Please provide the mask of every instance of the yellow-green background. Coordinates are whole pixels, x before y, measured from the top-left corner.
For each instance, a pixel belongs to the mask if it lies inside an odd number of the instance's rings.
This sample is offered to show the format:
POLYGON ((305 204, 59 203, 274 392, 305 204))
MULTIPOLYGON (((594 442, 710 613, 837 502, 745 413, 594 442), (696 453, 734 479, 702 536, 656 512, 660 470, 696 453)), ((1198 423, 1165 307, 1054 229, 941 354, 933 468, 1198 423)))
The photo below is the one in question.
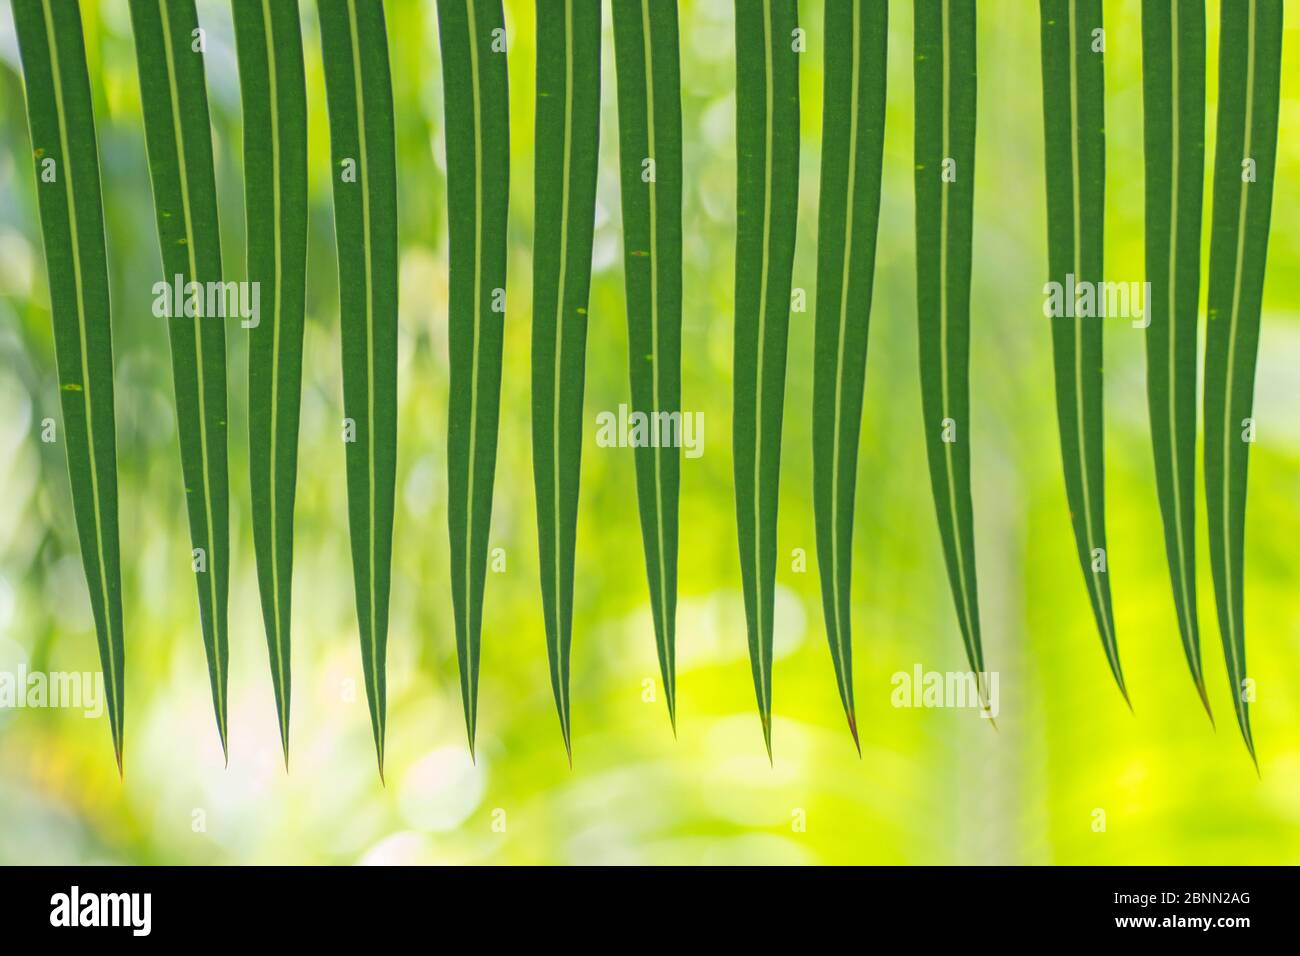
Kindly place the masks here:
MULTIPOLYGON (((1146 412, 1143 334, 1117 319, 1106 325, 1106 460, 1110 560, 1119 642, 1135 710, 1129 714, 1108 673, 1073 552, 1056 435, 1049 329, 1041 311, 1046 237, 1037 4, 1024 0, 979 4, 979 104, 971 361, 974 501, 986 659, 1002 676, 998 731, 971 711, 894 709, 889 700, 894 671, 965 669, 930 497, 919 414, 913 233, 911 3, 891 3, 884 184, 859 478, 853 610, 861 760, 843 723, 821 619, 810 500, 810 398, 823 44, 821 3, 799 3, 809 46, 801 61, 801 189, 794 285, 808 289, 809 311, 791 316, 777 575, 774 764, 765 757, 747 657, 732 500, 730 413, 735 191, 733 13, 728 0, 681 3, 685 193, 683 405, 706 415, 705 456, 682 464, 678 651, 679 729, 674 741, 662 699, 643 701, 644 680, 658 681, 629 450, 596 447, 594 415, 628 399, 612 38, 606 9, 604 88, 573 639, 574 769, 567 765, 551 698, 540 609, 529 422, 534 3, 507 3, 511 92, 511 245, 499 461, 491 542, 508 560, 485 590, 478 766, 466 750, 451 622, 446 539, 446 245, 441 76, 434 2, 387 3, 396 105, 401 251, 398 486, 389 660, 388 786, 379 785, 361 680, 345 510, 337 292, 328 172, 328 131, 314 4, 302 3, 310 111, 311 219, 294 596, 292 772, 281 763, 249 525, 247 418, 247 333, 228 327, 232 527, 230 766, 223 768, 204 665, 182 496, 165 326, 149 310, 160 271, 126 0, 82 2, 98 124, 112 282, 127 661, 126 775, 119 783, 106 722, 59 710, 0 711, 0 862, 1294 863, 1300 860, 1300 234, 1300 9, 1288 8, 1280 140, 1256 401, 1259 439, 1251 454, 1246 573, 1247 643, 1261 775, 1258 779, 1233 724, 1201 527, 1198 599, 1216 733, 1201 710, 1181 653, 1164 554, 1146 412), (805 574, 792 570, 792 549, 811 555, 805 574)), ((46 285, 12 15, 0 0, 0 630, 0 670, 91 670, 98 664, 61 446, 40 443, 40 420, 59 416, 46 285)), ((1106 2, 1107 279, 1143 279, 1143 168, 1139 0, 1106 2)), ((244 276, 239 94, 229 6, 202 0, 227 276, 244 276)), ((1219 3, 1209 4, 1208 160, 1212 160, 1219 3)))

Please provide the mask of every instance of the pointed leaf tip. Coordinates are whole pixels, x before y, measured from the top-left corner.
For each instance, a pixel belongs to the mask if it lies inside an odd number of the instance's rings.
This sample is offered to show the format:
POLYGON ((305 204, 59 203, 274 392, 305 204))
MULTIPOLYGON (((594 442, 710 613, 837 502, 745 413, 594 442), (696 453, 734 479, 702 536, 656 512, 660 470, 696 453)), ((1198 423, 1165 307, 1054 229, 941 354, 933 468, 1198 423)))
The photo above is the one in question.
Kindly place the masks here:
POLYGON ((858 757, 862 758, 862 750, 855 714, 849 710, 846 714, 850 731, 858 757))

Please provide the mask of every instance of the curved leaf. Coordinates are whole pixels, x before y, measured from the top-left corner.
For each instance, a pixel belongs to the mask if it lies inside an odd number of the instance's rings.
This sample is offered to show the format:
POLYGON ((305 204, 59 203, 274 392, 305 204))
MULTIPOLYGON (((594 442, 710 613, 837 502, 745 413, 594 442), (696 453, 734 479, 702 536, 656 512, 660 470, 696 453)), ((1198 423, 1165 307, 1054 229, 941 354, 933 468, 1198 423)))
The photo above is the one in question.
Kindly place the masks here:
POLYGON ((797 14, 795 0, 735 0, 735 36, 737 71, 737 216, 733 443, 738 532, 751 663, 765 744, 771 756, 771 674, 778 493, 788 326, 798 198, 799 126, 798 55, 794 48, 797 14))
POLYGON ((1281 0, 1248 0, 1222 6, 1219 59, 1219 96, 1209 270, 1208 323, 1205 368, 1205 475, 1210 553, 1225 660, 1240 731, 1253 760, 1256 754, 1247 711, 1251 688, 1246 669, 1244 634, 1244 543, 1248 453, 1254 434, 1252 406, 1277 145, 1282 36, 1281 0))
POLYGON ((509 163, 507 66, 503 11, 500 0, 438 0, 438 18, 443 64, 449 218, 449 318, 450 392, 448 436, 448 502, 453 605, 464 709, 471 754, 474 750, 482 608, 491 515, 497 441, 506 278, 509 163))
POLYGON ((249 450, 253 532, 260 590, 281 739, 287 767, 290 705, 290 640, 294 511, 306 279, 307 189, 307 124, 303 53, 297 3, 284 0, 232 0, 244 120, 244 160, 248 279, 259 287, 259 316, 250 324, 249 387, 249 450))
POLYGON ((397 209, 393 102, 383 5, 362 0, 318 0, 330 130, 341 314, 344 424, 350 532, 363 669, 380 775, 383 771, 386 706, 386 662, 397 440, 397 332, 398 318, 397 209))
POLYGON ((601 18, 599 3, 565 0, 558 6, 539 0, 537 7, 537 67, 532 366, 532 431, 542 593, 552 684, 566 746, 571 759, 568 683, 574 577, 574 563, 580 471, 587 318, 595 211, 599 127, 601 18))
POLYGON ((1128 696, 1120 664, 1110 592, 1104 506, 1102 318, 1079 316, 1072 290, 1102 281, 1105 161, 1103 44, 1101 0, 1041 0, 1043 96, 1046 146, 1049 280, 1064 291, 1065 314, 1051 319, 1057 409, 1067 496, 1081 566, 1109 667, 1127 703, 1128 696))
POLYGON ((887 60, 887 3, 827 0, 824 20, 825 56, 815 344, 813 376, 813 501, 825 621, 840 696, 855 744, 859 747, 853 695, 851 645, 851 559, 857 467, 881 187, 887 60))
POLYGON ((970 412, 969 389, 970 309, 976 115, 976 61, 975 6, 973 0, 942 0, 937 4, 919 4, 916 9, 915 100, 915 166, 918 320, 923 413, 931 482, 949 579, 969 666, 976 673, 982 699, 985 695, 970 480, 970 412))
POLYGON ((1146 212, 1146 265, 1151 294, 1147 307, 1147 393, 1158 491, 1175 604, 1186 659, 1207 714, 1211 714, 1202 673, 1195 582, 1195 512, 1197 353, 1205 115, 1205 0, 1170 0, 1144 4, 1142 15, 1146 212))
POLYGON ((43 240, 47 266, 57 366, 74 514, 105 680, 105 697, 118 770, 122 771, 124 714, 124 668, 110 303, 98 155, 90 87, 78 4, 33 0, 14 0, 13 11, 25 82, 43 240))
POLYGON ((228 761, 227 726, 229 526, 224 301, 214 308, 213 284, 221 284, 222 272, 217 203, 203 57, 204 42, 192 0, 131 0, 130 7, 138 65, 144 122, 164 276, 156 291, 173 304, 167 323, 170 338, 180 448, 204 642, 219 734, 228 761), (198 295, 191 295, 190 283, 197 283, 198 295))
MULTIPOLYGON (((641 413, 658 422, 657 414, 680 414, 682 275, 682 130, 677 3, 646 0, 612 0, 618 94, 620 172, 629 345, 630 414, 641 413)), ((676 729, 675 647, 680 451, 673 444, 656 442, 634 448, 638 502, 658 658, 671 725, 676 729)))

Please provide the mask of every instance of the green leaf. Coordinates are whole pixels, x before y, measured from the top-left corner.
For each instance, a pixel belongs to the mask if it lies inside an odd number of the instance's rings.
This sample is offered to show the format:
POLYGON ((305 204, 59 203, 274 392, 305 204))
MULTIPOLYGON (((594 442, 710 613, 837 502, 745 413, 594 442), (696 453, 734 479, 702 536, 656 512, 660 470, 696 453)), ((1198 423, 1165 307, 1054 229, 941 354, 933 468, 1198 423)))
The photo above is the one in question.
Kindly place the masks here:
POLYGON ((1056 400, 1067 496, 1081 568, 1109 667, 1127 703, 1128 697, 1120 664, 1110 592, 1104 506, 1102 318, 1079 316, 1072 291, 1086 283, 1093 288, 1103 280, 1103 228, 1105 165, 1103 40, 1100 0, 1041 0, 1043 96, 1046 146, 1049 280, 1063 290, 1064 313, 1051 321, 1056 385, 1056 400))
POLYGON ((976 111, 976 60, 975 3, 971 0, 945 0, 938 4, 917 4, 915 34, 915 163, 918 323, 923 419, 932 489, 950 584, 968 663, 978 677, 982 699, 984 663, 981 638, 970 478, 970 411, 969 388, 970 312, 976 111))
POLYGON ((1219 94, 1210 254, 1204 405, 1205 429, 1205 476, 1210 552, 1221 633, 1236 716, 1251 759, 1256 759, 1248 712, 1249 687, 1244 644, 1244 542, 1248 452, 1253 436, 1252 404, 1277 146, 1282 36, 1281 0, 1249 0, 1222 7, 1219 60, 1219 94))
POLYGON ((448 503, 453 606, 464 709, 471 754, 474 748, 483 599, 495 469, 505 305, 509 171, 507 57, 501 0, 438 0, 438 18, 443 64, 449 221, 449 325, 450 387, 448 449, 448 503))
POLYGON ((229 522, 227 454, 227 414, 224 310, 209 292, 222 278, 219 226, 203 56, 204 42, 192 0, 130 0, 130 10, 136 49, 147 147, 164 276, 155 293, 173 306, 166 321, 170 339, 181 458, 203 634, 219 736, 228 761, 227 722, 229 522), (190 283, 197 283, 198 295, 190 296, 190 283))
POLYGON ((738 532, 750 655, 765 744, 771 756, 771 677, 778 493, 788 326, 798 198, 799 129, 798 53, 794 51, 797 14, 795 0, 735 0, 735 37, 737 72, 737 216, 733 443, 738 532))
POLYGON ((383 6, 366 0, 318 0, 330 130, 341 314, 345 453, 354 578, 364 676, 381 779, 383 774, 386 706, 385 664, 388 624, 397 440, 397 343, 398 307, 397 208, 393 101, 383 6))
POLYGON ((881 187, 887 60, 887 3, 860 4, 854 0, 826 0, 824 27, 825 51, 821 177, 818 234, 817 300, 813 379, 813 502, 825 621, 838 689, 855 745, 859 746, 853 695, 851 645, 851 561, 856 478, 881 187))
MULTIPOLYGON (((622 203, 631 403, 629 413, 680 415, 682 279, 682 131, 677 4, 637 0, 612 0, 618 94, 620 187, 622 203)), ((675 643, 680 452, 676 446, 638 445, 634 450, 637 494, 657 651, 670 720, 676 730, 675 643)))
POLYGON ((599 133, 601 5, 583 0, 566 0, 560 5, 539 5, 537 25, 537 71, 532 362, 532 431, 542 593, 551 679, 567 753, 572 756, 568 689, 574 579, 574 560, 579 489, 588 299, 592 258, 599 133))
POLYGON ((249 322, 249 450, 253 532, 260 590, 281 739, 287 767, 289 750, 291 581, 306 276, 307 188, 307 127, 303 49, 296 2, 284 0, 232 0, 245 130, 243 140, 248 280, 258 284, 259 315, 249 322))
POLYGON ((1197 419, 1197 352, 1205 114, 1205 13, 1203 0, 1172 0, 1144 5, 1142 15, 1146 211, 1146 263, 1151 295, 1147 307, 1147 391, 1157 483, 1176 612, 1185 655, 1203 705, 1213 720, 1202 675, 1195 581, 1195 490, 1197 419))
POLYGON ((74 513, 105 680, 106 701, 118 770, 122 771, 124 710, 124 668, 110 303, 96 134, 80 14, 78 4, 14 0, 13 10, 26 89, 41 224, 48 275, 60 396, 74 513))

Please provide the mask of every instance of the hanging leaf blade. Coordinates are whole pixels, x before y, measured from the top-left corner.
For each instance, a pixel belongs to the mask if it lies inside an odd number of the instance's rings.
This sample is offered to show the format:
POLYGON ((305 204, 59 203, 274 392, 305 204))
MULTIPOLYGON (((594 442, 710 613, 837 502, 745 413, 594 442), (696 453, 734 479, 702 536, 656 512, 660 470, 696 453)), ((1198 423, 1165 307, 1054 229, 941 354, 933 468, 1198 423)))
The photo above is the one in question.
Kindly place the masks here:
POLYGON ((397 205, 393 99, 383 4, 350 0, 318 0, 330 132, 339 277, 348 512, 363 670, 379 772, 383 776, 386 721, 386 664, 397 442, 397 343, 398 309, 397 205))
POLYGON ((75 4, 54 4, 40 0, 14 0, 13 13, 22 65, 35 166, 40 223, 47 268, 61 408, 74 516, 102 666, 106 707, 119 774, 122 770, 124 739, 124 645, 122 615, 111 316, 102 197, 93 107, 79 7, 75 4))
POLYGON ((1109 582, 1109 555, 1105 532, 1102 319, 1078 315, 1073 290, 1102 282, 1105 170, 1103 36, 1100 0, 1041 0, 1041 35, 1047 186, 1049 280, 1063 291, 1064 314, 1051 319, 1057 411, 1067 496, 1080 564, 1109 667, 1126 703, 1128 696, 1120 664, 1109 582))
POLYGON ((882 174, 887 55, 887 3, 827 0, 824 16, 825 60, 813 385, 813 503, 825 623, 840 697, 855 745, 859 747, 852 678, 851 635, 851 574, 854 507, 882 174))
POLYGON ((599 132, 601 13, 599 4, 564 0, 559 10, 552 4, 538 3, 532 366, 532 426, 535 489, 537 497, 540 572, 551 679, 566 749, 572 758, 568 685, 573 609, 574 569, 582 440, 582 421, 588 304, 594 226, 599 132))
POLYGON ((1219 92, 1210 251, 1204 404, 1205 426, 1205 479, 1211 566, 1225 659, 1239 728, 1251 758, 1257 762, 1248 709, 1251 687, 1246 668, 1244 629, 1244 536, 1249 443, 1253 440, 1252 406, 1276 160, 1282 45, 1282 4, 1276 0, 1247 0, 1246 4, 1224 4, 1221 9, 1219 61, 1219 92))
POLYGON ((172 307, 166 320, 170 340, 180 451, 204 645, 222 751, 228 761, 227 731, 229 536, 226 373, 224 307, 213 309, 212 284, 221 284, 222 270, 216 191, 204 66, 204 36, 200 30, 193 0, 130 0, 130 12, 136 49, 145 133, 164 276, 156 292, 164 292, 172 307))
POLYGON ((249 323, 249 451, 252 522, 260 594, 282 746, 287 767, 289 747, 291 620, 294 513, 305 306, 307 215, 307 113, 302 43, 297 4, 270 0, 232 0, 244 123, 244 161, 248 280, 258 286, 259 315, 249 323))
MULTIPOLYGON (((620 186, 622 205, 629 350, 630 414, 681 415, 682 232, 682 134, 678 15, 676 2, 654 3, 649 0, 612 0, 618 94, 620 186)), ((658 659, 671 726, 676 729, 675 667, 680 453, 675 444, 634 448, 638 506, 658 659)))
POLYGON ((969 367, 971 326, 970 311, 976 116, 976 61, 975 6, 973 0, 946 0, 917 6, 915 72, 916 106, 915 157, 918 329, 923 416, 932 489, 948 575, 967 660, 978 681, 981 699, 986 701, 971 492, 969 367))
POLYGON ((1205 109, 1205 13, 1203 0, 1172 0, 1144 5, 1142 15, 1145 165, 1146 266, 1151 295, 1147 307, 1147 391, 1157 485, 1176 612, 1185 656, 1203 705, 1212 718, 1202 672, 1195 581, 1195 491, 1197 419, 1197 363, 1205 109))
POLYGON ((765 746, 771 756, 771 683, 778 491, 789 314, 798 199, 799 128, 798 67, 796 47, 797 5, 793 0, 735 0, 737 187, 737 215, 733 422, 734 475, 741 565, 751 663, 765 746))
POLYGON ((474 751, 483 600, 495 470, 505 305, 509 171, 508 88, 504 17, 501 0, 438 0, 438 22, 443 64, 449 227, 449 321, 450 394, 448 433, 448 506, 453 606, 463 702, 470 750, 474 751))

